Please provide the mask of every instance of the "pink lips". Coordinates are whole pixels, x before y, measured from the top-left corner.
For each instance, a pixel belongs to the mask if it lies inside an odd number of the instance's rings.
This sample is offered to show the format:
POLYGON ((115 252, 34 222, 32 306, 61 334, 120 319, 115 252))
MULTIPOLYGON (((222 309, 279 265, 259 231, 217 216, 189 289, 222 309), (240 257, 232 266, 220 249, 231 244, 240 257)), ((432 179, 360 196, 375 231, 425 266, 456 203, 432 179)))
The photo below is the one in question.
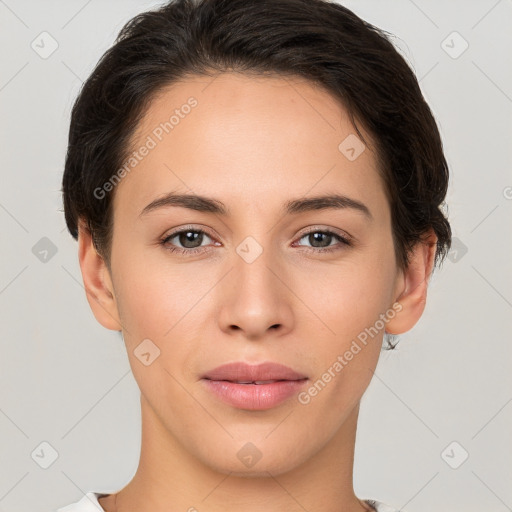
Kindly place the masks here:
POLYGON ((225 402, 237 408, 253 410, 265 410, 276 406, 300 391, 308 379, 303 375, 284 365, 268 362, 257 365, 250 365, 241 361, 220 366, 206 373, 202 378, 208 390, 225 402))

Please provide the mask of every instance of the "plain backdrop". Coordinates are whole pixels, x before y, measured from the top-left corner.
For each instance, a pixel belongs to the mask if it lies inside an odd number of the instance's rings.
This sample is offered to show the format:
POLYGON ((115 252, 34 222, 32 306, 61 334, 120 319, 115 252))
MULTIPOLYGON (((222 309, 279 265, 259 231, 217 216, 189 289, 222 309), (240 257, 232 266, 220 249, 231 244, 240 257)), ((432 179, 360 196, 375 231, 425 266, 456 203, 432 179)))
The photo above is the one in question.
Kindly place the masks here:
MULTIPOLYGON (((417 326, 401 338, 395 351, 383 353, 371 384, 362 400, 353 481, 358 497, 377 499, 410 512, 504 512, 512 509, 511 383, 512 277, 511 257, 512 209, 512 2, 508 0, 354 0, 341 2, 363 18, 395 35, 393 41, 413 68, 438 122, 451 172, 447 206, 454 237, 454 248, 430 284, 427 308, 417 326)), ((0 104, 1 160, 0 214, 1 236, 0 301, 0 512, 45 512, 81 499, 85 492, 119 489, 132 478, 137 466, 140 446, 139 393, 119 334, 105 329, 95 321, 86 299, 77 258, 77 245, 65 228, 60 191, 71 107, 82 82, 129 18, 160 3, 137 0, 78 0, 56 1, 0 0, 0 104)))

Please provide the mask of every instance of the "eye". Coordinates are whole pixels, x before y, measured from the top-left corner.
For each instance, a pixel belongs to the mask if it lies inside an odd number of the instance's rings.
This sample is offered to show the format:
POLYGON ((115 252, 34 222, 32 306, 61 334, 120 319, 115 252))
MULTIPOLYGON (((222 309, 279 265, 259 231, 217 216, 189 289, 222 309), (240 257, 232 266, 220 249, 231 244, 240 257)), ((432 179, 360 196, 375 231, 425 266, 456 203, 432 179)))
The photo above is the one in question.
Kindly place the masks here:
MULTIPOLYGON (((185 227, 166 236, 160 241, 160 245, 164 246, 169 251, 187 255, 194 254, 207 250, 207 246, 201 244, 206 238, 213 239, 206 231, 191 227, 185 227), (177 246, 179 243, 182 247, 177 246)), ((306 239, 311 244, 308 250, 315 252, 330 252, 340 250, 345 246, 352 246, 351 239, 329 230, 321 230, 317 228, 313 228, 308 232, 303 234, 298 240, 306 239), (332 244, 337 241, 338 243, 332 244)))
POLYGON ((313 229, 302 235, 302 237, 298 240, 307 239, 310 244, 312 249, 318 249, 313 252, 328 252, 340 250, 345 246, 351 246, 352 244, 351 240, 347 237, 341 235, 329 230, 313 229), (332 245, 330 242, 336 241, 339 243, 332 245))
POLYGON ((205 236, 211 239, 211 237, 203 230, 190 227, 178 230, 168 235, 160 241, 161 245, 171 252, 177 252, 185 254, 194 254, 204 250, 204 246, 201 245, 204 240, 205 236), (176 244, 181 244, 183 247, 177 247, 176 244), (176 238, 176 242, 170 242, 176 238))

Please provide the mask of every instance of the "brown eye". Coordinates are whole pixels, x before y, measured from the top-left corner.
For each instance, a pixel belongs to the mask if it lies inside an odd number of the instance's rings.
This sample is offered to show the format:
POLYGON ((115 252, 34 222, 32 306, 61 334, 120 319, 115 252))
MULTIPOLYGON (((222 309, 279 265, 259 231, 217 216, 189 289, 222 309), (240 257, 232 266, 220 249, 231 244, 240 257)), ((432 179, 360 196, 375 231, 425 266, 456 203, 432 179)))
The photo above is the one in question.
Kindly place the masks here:
POLYGON ((196 231, 183 231, 172 237, 178 239, 179 243, 183 245, 186 248, 195 248, 201 245, 203 238, 203 233, 196 231))
POLYGON ((303 234, 299 240, 307 239, 312 249, 320 249, 315 252, 327 252, 340 249, 344 246, 350 246, 351 244, 350 240, 338 234, 328 230, 317 230, 319 229, 303 234), (332 244, 333 241, 337 241, 338 243, 332 244))
POLYGON ((308 241, 313 247, 317 247, 321 248, 330 246, 333 239, 334 239, 333 235, 323 232, 315 232, 307 235, 308 241))
POLYGON ((211 238, 204 230, 186 228, 174 232, 162 239, 160 243, 168 250, 172 252, 177 252, 189 254, 193 254, 204 249, 205 247, 202 243, 206 237, 211 238))

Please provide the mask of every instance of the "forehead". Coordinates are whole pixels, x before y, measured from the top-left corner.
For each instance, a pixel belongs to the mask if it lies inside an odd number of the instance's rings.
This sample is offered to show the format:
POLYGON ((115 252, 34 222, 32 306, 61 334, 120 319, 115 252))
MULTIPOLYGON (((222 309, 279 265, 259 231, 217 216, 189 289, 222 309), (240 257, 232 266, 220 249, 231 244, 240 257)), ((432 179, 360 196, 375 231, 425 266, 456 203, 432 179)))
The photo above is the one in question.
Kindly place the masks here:
MULTIPOLYGON (((150 147, 129 171, 118 186, 114 198, 139 211, 157 196, 173 190, 222 198, 227 203, 244 201, 244 208, 261 208, 261 197, 270 206, 273 198, 281 202, 284 195, 294 197, 325 192, 334 188, 374 203, 384 200, 383 185, 378 174, 376 155, 358 138, 344 106, 324 89, 304 79, 224 73, 214 76, 192 76, 163 89, 154 97, 132 137, 131 149, 137 151, 145 146, 150 147), (249 189, 254 203, 247 204, 249 189)), ((372 139, 359 126, 367 142, 372 139)))

